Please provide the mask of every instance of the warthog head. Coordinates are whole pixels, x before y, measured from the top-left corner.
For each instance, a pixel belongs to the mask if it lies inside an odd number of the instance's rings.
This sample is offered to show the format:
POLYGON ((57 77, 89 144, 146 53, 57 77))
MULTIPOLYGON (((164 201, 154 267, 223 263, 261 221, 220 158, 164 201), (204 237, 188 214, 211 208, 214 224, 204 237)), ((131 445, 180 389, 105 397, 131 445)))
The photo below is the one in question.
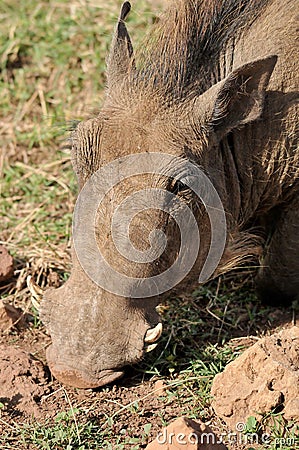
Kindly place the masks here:
MULTIPOLYGON (((107 64, 108 88, 103 108, 96 118, 80 123, 71 135, 73 165, 79 181, 80 191, 75 214, 73 264, 71 276, 61 288, 47 290, 41 306, 41 316, 51 335, 52 343, 47 352, 47 359, 52 373, 64 383, 78 387, 97 387, 116 380, 123 374, 123 367, 141 359, 145 351, 152 349, 161 334, 162 328, 156 309, 164 294, 176 285, 183 286, 201 273, 213 242, 212 217, 206 210, 210 200, 220 215, 214 218, 220 227, 224 228, 225 220, 217 192, 211 186, 215 186, 221 198, 223 193, 223 178, 217 175, 217 162, 211 150, 217 146, 222 137, 234 128, 257 118, 261 111, 265 88, 275 63, 274 57, 247 64, 236 70, 225 79, 199 94, 194 93, 184 96, 178 102, 178 92, 172 99, 167 91, 176 73, 164 73, 164 93, 161 80, 153 74, 163 66, 154 63, 149 67, 136 69, 131 42, 123 22, 131 6, 124 3, 107 64), (166 272, 180 258, 175 272, 166 272), (162 272, 168 273, 162 283, 158 275, 162 272), (129 154, 140 157, 131 160, 129 154)), ((221 232, 218 249, 212 251, 212 268, 206 267, 208 276, 213 274, 226 242, 225 233, 221 232)))

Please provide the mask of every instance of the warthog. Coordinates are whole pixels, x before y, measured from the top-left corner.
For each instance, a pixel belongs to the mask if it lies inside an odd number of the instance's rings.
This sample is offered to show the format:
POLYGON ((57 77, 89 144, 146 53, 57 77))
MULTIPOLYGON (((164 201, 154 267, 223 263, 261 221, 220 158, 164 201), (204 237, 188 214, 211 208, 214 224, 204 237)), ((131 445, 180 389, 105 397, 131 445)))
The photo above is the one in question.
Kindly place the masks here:
MULTIPOLYGON (((257 290, 264 300, 283 303, 297 299, 299 286, 298 193, 299 154, 296 145, 296 106, 299 70, 296 45, 298 2, 293 0, 174 0, 140 50, 134 51, 124 20, 130 9, 128 1, 123 5, 107 63, 107 89, 102 109, 96 117, 80 123, 71 134, 72 158, 81 191, 80 212, 89 206, 88 191, 83 191, 95 174, 107 166, 115 176, 115 159, 120 173, 128 155, 142 156, 156 154, 160 165, 159 171, 136 170, 136 176, 125 177, 110 188, 96 209, 95 232, 97 249, 86 244, 87 263, 97 271, 96 252, 100 251, 119 274, 119 288, 122 293, 122 274, 134 281, 127 294, 118 294, 114 284, 112 289, 106 288, 107 276, 103 286, 88 274, 77 252, 73 250, 73 269, 69 279, 60 289, 49 289, 45 294, 41 307, 41 317, 51 334, 52 344, 47 351, 47 359, 53 375, 66 384, 84 388, 97 387, 113 381, 121 376, 125 365, 137 362, 158 340, 162 327, 156 309, 169 285, 152 295, 135 295, 134 285, 156 276, 175 263, 182 242, 182 267, 189 262, 184 257, 193 246, 193 228, 197 228, 201 239, 196 257, 184 277, 178 277, 176 289, 180 291, 197 278, 203 267, 212 241, 212 229, 206 203, 189 187, 190 165, 199 169, 214 187, 224 208, 227 232, 222 256, 211 277, 235 267, 247 258, 256 257, 261 263, 257 278, 257 290), (111 225, 115 208, 139 190, 143 192, 129 226, 129 240, 141 259, 130 260, 124 252, 115 245, 111 225), (181 233, 174 213, 192 211, 195 221, 185 237, 181 233), (175 205, 172 213, 151 203, 152 188, 158 190, 162 203, 175 205), (171 155, 174 162, 163 169, 165 155, 171 155), (155 254, 155 236, 162 250, 155 254)), ((84 227, 90 224, 78 215, 75 225, 79 226, 80 250, 84 244, 84 227)), ((119 219, 118 225, 121 235, 123 222, 119 219)), ((124 224, 128 219, 123 207, 124 224)))

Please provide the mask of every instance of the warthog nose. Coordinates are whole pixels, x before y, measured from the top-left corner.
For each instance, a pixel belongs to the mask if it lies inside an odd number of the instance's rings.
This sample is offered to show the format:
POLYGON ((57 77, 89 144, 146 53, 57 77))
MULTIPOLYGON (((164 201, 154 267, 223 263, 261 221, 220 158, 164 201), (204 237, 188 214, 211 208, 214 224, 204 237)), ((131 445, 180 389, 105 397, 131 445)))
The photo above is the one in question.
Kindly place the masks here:
POLYGON ((72 387, 85 389, 92 388, 96 388, 110 383, 118 379, 123 376, 124 372, 121 371, 115 372, 112 370, 105 370, 99 373, 99 378, 90 378, 81 372, 77 370, 70 370, 56 366, 50 366, 51 372, 55 378, 59 381, 64 384, 72 387))
POLYGON ((87 389, 90 388, 97 388, 115 381, 123 376, 124 372, 122 371, 115 371, 111 369, 101 371, 95 375, 91 374, 86 371, 78 369, 74 369, 69 367, 61 361, 57 362, 57 359, 54 358, 52 352, 52 345, 47 350, 46 355, 49 368, 52 374, 56 379, 62 383, 72 387, 87 389))

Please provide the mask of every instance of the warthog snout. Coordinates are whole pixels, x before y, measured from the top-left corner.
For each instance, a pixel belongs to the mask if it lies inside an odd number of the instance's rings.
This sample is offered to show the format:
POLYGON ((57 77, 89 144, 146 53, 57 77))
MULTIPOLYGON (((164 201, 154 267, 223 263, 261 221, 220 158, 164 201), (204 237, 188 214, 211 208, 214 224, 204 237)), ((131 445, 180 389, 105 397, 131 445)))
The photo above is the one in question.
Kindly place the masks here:
MULTIPOLYGON (((56 362, 56 356, 52 344, 47 351, 47 361, 52 374, 61 382, 67 385, 79 388, 96 388, 113 382, 120 378, 124 375, 124 371, 112 370, 104 370, 98 373, 96 377, 93 377, 90 372, 87 372, 83 370, 71 369, 67 366, 66 366, 61 362, 56 362)), ((148 330, 147 331, 144 338, 145 348, 145 352, 151 352, 157 345, 156 341, 160 338, 162 331, 162 324, 158 323, 155 327, 148 330)))
POLYGON ((42 319, 47 325, 53 341, 47 351, 47 361, 52 374, 60 381, 71 386, 81 388, 95 388, 114 381, 122 376, 124 372, 120 369, 129 364, 133 364, 141 359, 144 353, 154 349, 162 332, 162 325, 156 312, 157 299, 128 299, 116 296, 104 291, 92 282, 75 262, 76 269, 69 279, 61 288, 47 290, 41 305, 40 312, 42 319))
POLYGON ((47 351, 47 361, 52 374, 56 378, 61 382, 69 386, 80 388, 94 388, 99 387, 112 382, 122 377, 124 373, 123 371, 104 370, 99 373, 96 377, 92 377, 91 373, 81 370, 71 369, 67 366, 64 366, 63 363, 56 362, 56 355, 52 346, 50 346, 47 351))

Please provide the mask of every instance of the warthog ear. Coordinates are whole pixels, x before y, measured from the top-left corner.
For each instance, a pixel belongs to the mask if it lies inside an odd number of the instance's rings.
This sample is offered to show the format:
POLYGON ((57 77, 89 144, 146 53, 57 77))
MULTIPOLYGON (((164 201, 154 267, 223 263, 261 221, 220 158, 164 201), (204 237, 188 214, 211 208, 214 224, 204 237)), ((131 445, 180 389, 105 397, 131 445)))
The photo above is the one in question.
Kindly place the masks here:
POLYGON ((214 100, 214 104, 212 110, 211 124, 218 137, 220 139, 232 129, 239 126, 258 119, 262 113, 266 89, 271 75, 277 61, 277 56, 269 56, 269 57, 245 64, 235 70, 223 81, 212 87, 214 100))
POLYGON ((108 87, 110 87, 124 79, 132 65, 134 66, 133 53, 133 47, 124 21, 128 15, 131 9, 131 5, 129 2, 125 2, 122 6, 112 43, 109 56, 107 62, 107 75, 108 87))

